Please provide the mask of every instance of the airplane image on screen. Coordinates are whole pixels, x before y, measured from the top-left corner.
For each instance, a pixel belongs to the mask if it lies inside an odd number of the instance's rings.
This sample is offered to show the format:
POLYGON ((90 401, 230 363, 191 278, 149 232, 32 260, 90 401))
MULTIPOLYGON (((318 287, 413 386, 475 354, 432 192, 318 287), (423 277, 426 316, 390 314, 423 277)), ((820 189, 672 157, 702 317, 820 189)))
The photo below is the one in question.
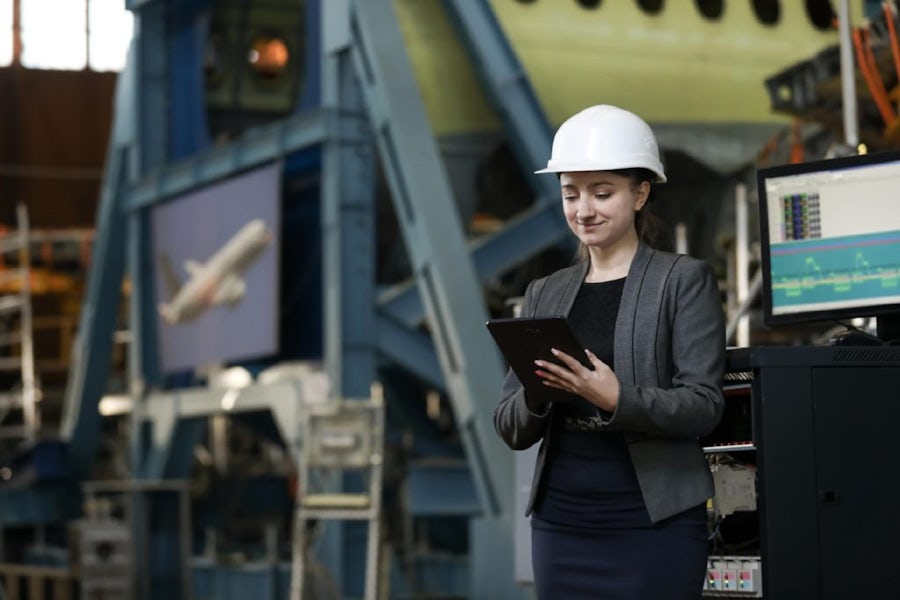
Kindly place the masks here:
POLYGON ((204 263, 187 260, 184 265, 188 275, 187 281, 181 282, 175 272, 167 255, 163 253, 161 257, 164 278, 171 295, 170 301, 159 304, 159 313, 166 322, 173 325, 193 321, 211 307, 220 305, 235 306, 244 298, 246 287, 242 274, 260 258, 272 241, 272 235, 262 219, 254 219, 247 223, 204 263))

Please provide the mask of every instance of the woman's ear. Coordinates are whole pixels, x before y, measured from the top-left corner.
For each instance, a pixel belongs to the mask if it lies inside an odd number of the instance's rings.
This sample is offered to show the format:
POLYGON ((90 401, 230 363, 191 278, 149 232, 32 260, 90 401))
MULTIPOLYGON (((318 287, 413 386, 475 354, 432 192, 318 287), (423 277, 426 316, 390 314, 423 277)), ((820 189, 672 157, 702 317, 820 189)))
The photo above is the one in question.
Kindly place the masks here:
POLYGON ((646 203, 648 201, 651 189, 651 185, 647 180, 639 182, 635 189, 636 194, 635 195, 634 208, 636 212, 641 210, 646 203))

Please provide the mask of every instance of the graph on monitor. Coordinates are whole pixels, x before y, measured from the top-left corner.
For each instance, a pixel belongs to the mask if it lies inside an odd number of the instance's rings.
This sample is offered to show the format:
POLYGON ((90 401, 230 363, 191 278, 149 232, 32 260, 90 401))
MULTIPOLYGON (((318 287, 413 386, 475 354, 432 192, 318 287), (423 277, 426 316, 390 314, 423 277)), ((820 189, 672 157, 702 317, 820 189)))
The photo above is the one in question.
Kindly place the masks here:
POLYGON ((832 320, 862 316, 897 314, 900 310, 900 152, 881 153, 770 167, 758 170, 765 323, 770 324, 832 320))

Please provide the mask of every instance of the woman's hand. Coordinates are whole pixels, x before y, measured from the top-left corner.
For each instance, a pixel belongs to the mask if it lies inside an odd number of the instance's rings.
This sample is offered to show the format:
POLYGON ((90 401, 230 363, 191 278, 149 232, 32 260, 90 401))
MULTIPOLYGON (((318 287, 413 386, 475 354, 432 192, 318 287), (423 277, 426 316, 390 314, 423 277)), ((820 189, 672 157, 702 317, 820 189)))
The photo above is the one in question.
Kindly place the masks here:
POLYGON ((535 364, 538 368, 535 372, 543 381, 544 385, 566 391, 577 395, 598 407, 609 412, 614 412, 618 402, 620 385, 613 371, 590 351, 585 351, 594 370, 589 369, 567 353, 556 349, 551 349, 552 353, 565 364, 559 365, 548 361, 536 360, 535 364))

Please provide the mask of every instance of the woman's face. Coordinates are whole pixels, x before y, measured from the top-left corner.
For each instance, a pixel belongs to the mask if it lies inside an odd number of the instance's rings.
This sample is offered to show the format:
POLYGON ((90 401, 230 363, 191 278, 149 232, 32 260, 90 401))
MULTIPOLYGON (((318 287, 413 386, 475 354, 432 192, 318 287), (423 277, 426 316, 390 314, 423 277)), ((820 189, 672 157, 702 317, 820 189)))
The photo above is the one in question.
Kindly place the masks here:
POLYGON ((635 214, 642 208, 648 197, 650 185, 647 181, 636 184, 629 178, 607 171, 569 172, 560 174, 563 209, 569 228, 584 245, 601 249, 613 248, 619 241, 636 239, 635 214))

